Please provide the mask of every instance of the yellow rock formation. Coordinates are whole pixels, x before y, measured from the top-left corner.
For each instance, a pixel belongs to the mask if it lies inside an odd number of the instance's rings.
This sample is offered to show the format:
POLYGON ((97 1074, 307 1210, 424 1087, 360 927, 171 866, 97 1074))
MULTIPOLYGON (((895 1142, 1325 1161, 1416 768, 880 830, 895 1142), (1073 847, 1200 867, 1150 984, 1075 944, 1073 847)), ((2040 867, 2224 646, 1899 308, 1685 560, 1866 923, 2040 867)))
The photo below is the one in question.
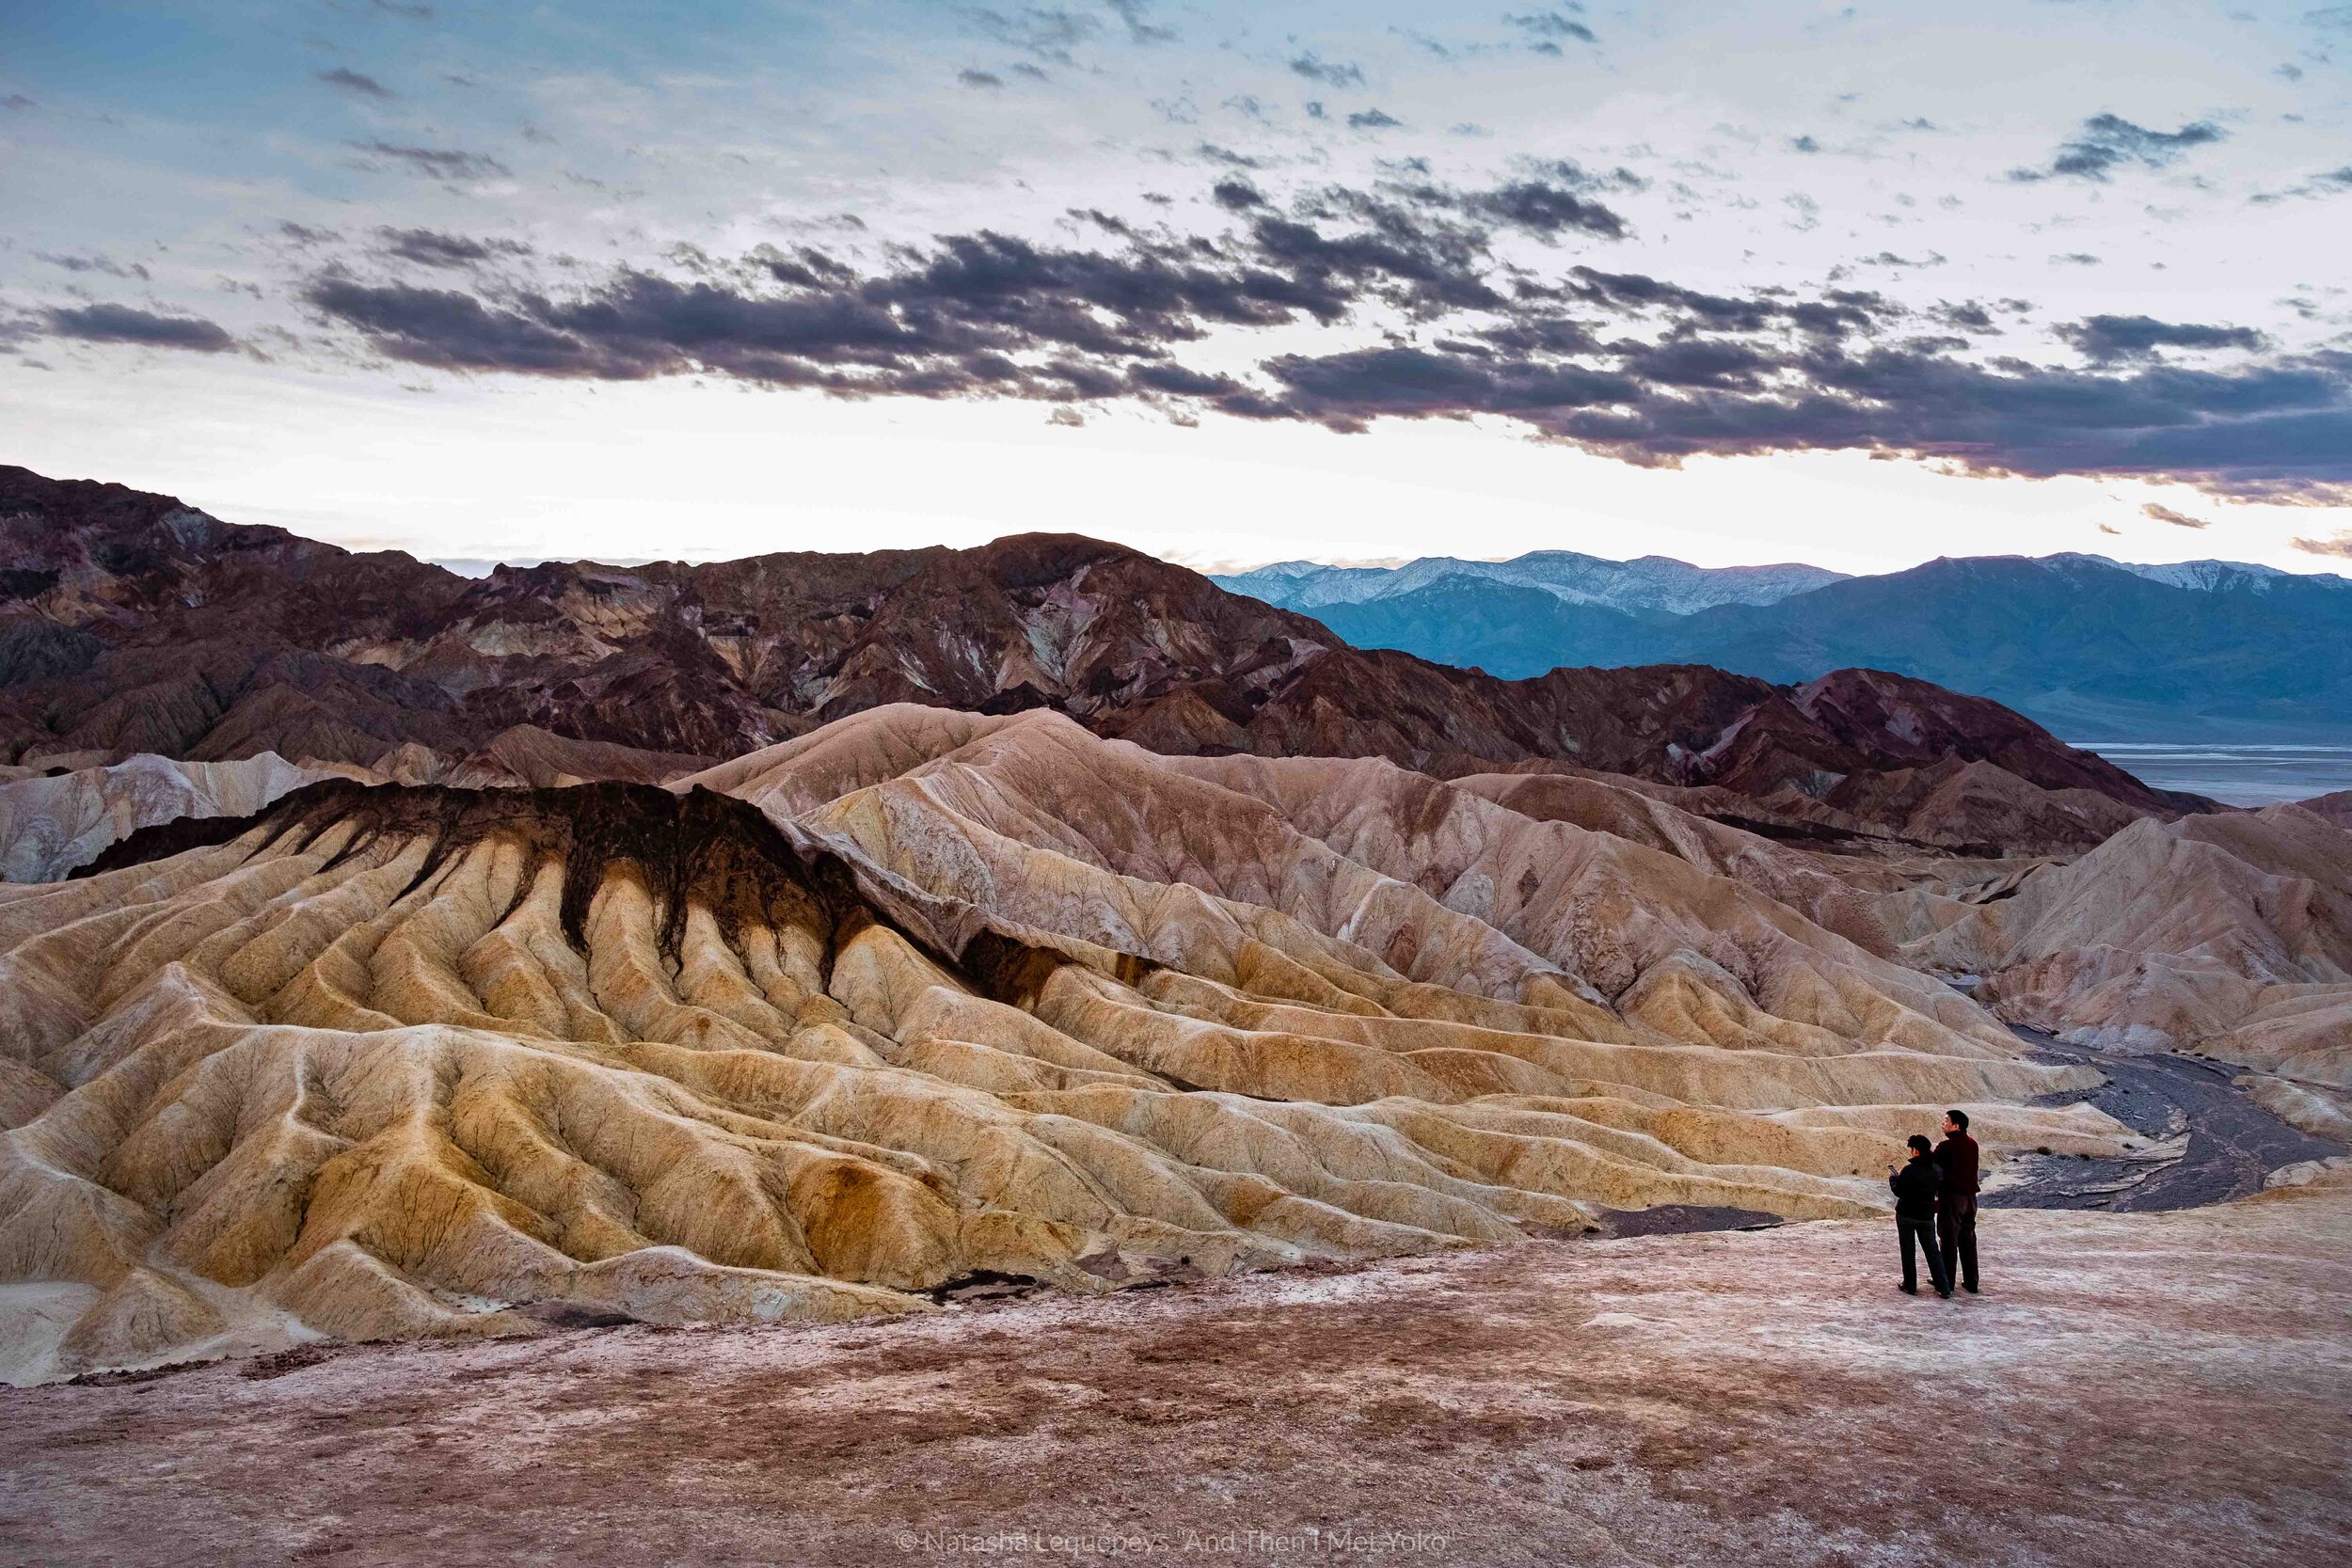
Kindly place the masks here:
POLYGON ((2300 805, 2280 805, 2254 812, 2136 822, 2069 865, 2046 867, 2023 880, 2013 897, 1982 905, 1906 950, 1920 963, 1985 974, 1984 995, 2010 1016, 2080 1043, 2122 1050, 2191 1049, 2338 1088, 2352 1088, 2352 833, 2300 805))
POLYGON ((115 765, 43 774, 21 768, 0 784, 0 877, 12 883, 57 879, 92 861, 111 844, 141 828, 182 818, 250 816, 292 789, 327 777, 363 777, 360 770, 341 765, 288 762, 274 753, 267 752, 231 762, 188 762, 144 753, 115 765))
POLYGON ((1867 1214, 1885 1200, 1878 1164, 1947 1103, 1977 1105, 1990 1153, 2025 1145, 2110 1152, 2124 1130, 2095 1112, 2023 1103, 2092 1077, 2036 1064, 1973 1003, 1775 900, 1714 863, 1372 762, 1164 759, 1043 713, 1001 719, 885 707, 675 784, 484 790, 322 784, 287 799, 233 839, 67 883, 0 890, 0 1348, 18 1380, 303 1338, 524 1334, 582 1307, 659 1322, 818 1319, 930 1308, 929 1291, 984 1271, 1089 1292, 1160 1275, 1392 1254, 1587 1228, 1597 1211, 1690 1203, 1814 1218, 1867 1214))

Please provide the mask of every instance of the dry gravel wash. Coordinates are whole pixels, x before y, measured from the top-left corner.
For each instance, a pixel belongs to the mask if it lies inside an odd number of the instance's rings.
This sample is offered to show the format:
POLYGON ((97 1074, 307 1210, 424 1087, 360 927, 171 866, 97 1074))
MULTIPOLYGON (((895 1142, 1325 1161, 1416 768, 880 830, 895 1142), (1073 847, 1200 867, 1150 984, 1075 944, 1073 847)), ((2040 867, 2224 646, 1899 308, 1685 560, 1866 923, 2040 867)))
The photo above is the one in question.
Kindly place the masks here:
POLYGON ((312 1349, 108 1386, 0 1390, 0 1538, 12 1563, 878 1563, 1047 1560, 1017 1549, 1020 1530, 1156 1560, 1414 1560, 1489 1564, 1899 1563, 2344 1563, 2352 1550, 2352 1181, 2338 1174, 2311 1186, 2184 1213, 1991 1212, 1984 1223, 1989 1294, 1947 1304, 1893 1291, 1891 1225, 1830 1221, 1761 1231, 1542 1243, 1081 1299, 1046 1297, 928 1318, 817 1327, 589 1330, 544 1340, 312 1349), (1367 1532, 1343 1551, 1330 1530, 1367 1532))

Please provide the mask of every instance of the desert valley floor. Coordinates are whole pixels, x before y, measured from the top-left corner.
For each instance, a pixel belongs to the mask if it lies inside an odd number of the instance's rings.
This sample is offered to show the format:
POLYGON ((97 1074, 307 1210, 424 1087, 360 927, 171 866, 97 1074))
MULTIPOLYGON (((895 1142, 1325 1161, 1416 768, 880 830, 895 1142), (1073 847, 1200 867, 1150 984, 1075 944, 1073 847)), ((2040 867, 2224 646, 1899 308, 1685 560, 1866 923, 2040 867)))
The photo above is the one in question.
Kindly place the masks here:
POLYGON ((888 1323, 808 1329, 594 1327, 542 1339, 303 1351, 96 1387, 9 1391, 0 1404, 0 1507, 21 1562, 458 1564, 869 1563, 953 1560, 1426 1561, 1651 1568, 1731 1560, 1765 1565, 2186 1561, 2316 1568, 2352 1554, 2343 1480, 2352 1462, 2352 1186, 2334 1175, 2247 1201, 2165 1214, 1998 1212, 1985 1223, 1986 1294, 1913 1302, 1890 1288, 1891 1227, 1846 1220, 1740 1232, 1558 1243, 1192 1284, 1095 1301, 1043 1297, 888 1323))

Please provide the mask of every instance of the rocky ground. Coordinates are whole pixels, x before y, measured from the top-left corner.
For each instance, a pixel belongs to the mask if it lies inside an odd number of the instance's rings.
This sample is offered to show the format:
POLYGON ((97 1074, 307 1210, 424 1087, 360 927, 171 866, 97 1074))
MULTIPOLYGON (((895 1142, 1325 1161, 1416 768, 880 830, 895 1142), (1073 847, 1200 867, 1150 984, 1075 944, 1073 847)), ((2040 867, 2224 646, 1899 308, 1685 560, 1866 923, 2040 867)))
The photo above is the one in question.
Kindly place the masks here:
POLYGON ((540 1341, 301 1349, 259 1361, 0 1394, 0 1542, 12 1563, 850 1563, 1148 1555, 1168 1560, 1396 1560, 1501 1564, 2344 1562, 2352 1544, 2352 1181, 2339 1174, 2232 1203, 2178 1212, 1989 1212, 1984 1295, 1944 1303, 1895 1292, 1893 1227, 1883 1221, 1518 1245, 1327 1273, 1271 1274, 1086 1301, 1048 1296, 885 1323, 771 1329, 595 1329, 540 1341))

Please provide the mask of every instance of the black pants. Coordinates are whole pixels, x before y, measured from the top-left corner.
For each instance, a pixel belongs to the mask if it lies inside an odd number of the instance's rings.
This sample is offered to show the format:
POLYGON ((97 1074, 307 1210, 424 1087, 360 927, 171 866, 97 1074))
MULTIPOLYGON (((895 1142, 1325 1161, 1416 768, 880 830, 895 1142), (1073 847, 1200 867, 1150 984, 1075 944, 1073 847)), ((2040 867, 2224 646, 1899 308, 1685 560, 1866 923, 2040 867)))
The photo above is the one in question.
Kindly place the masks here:
POLYGON ((1938 1219, 1941 1262, 1947 1283, 1957 1277, 1973 1292, 1979 1286, 1976 1241, 1977 1197, 1973 1195, 1946 1195, 1941 1199, 1938 1219))
POLYGON ((1915 1262, 1915 1245, 1926 1260, 1931 1282, 1939 1294, 1949 1295, 1951 1288, 1933 1232, 1933 1220, 1928 1217, 1915 1218, 1898 1215, 1902 1260, 1904 1289, 1916 1290, 1916 1272, 1915 1262))

